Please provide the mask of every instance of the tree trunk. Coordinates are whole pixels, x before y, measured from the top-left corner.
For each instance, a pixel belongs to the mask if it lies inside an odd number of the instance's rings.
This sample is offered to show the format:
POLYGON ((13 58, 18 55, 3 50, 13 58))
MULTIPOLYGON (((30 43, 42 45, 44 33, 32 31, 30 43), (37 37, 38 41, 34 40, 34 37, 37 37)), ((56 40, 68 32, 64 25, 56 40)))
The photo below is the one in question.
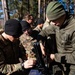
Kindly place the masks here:
POLYGON ((2 6, 4 17, 4 26, 7 19, 8 21, 8 15, 7 11, 6 0, 1 0, 2 2, 2 6))
POLYGON ((10 14, 8 4, 8 0, 6 0, 6 4, 7 10, 8 19, 10 19, 10 15, 8 14, 10 14))
POLYGON ((38 18, 40 18, 40 5, 41 1, 39 0, 38 1, 38 18))
POLYGON ((30 1, 28 0, 28 12, 30 12, 30 1))
POLYGON ((46 4, 45 0, 44 0, 44 21, 46 17, 46 5, 45 4, 46 4))

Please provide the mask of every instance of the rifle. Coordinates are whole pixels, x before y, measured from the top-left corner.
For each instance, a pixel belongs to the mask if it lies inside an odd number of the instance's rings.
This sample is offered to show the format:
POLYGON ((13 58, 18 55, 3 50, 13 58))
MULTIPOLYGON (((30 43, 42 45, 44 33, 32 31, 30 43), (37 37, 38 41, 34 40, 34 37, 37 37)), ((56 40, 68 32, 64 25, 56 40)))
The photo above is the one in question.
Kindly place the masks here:
MULTIPOLYGON (((47 57, 49 57, 50 54, 54 54, 57 53, 56 38, 55 37, 56 35, 55 34, 51 34, 47 36, 49 37, 46 38, 46 43, 45 41, 46 45, 45 43, 46 53, 47 57)), ((57 72, 59 74, 57 75, 61 75, 62 72, 60 68, 61 67, 63 66, 61 65, 60 64, 55 62, 55 61, 50 62, 52 61, 48 62, 50 63, 50 67, 49 65, 51 72, 52 70, 52 74, 55 75, 56 75, 57 72)), ((49 58, 49 60, 50 60, 50 59, 49 58)))
POLYGON ((42 57, 42 53, 40 47, 39 42, 35 42, 34 45, 34 51, 36 55, 37 61, 36 67, 41 73, 41 75, 50 75, 49 72, 49 68, 46 66, 44 61, 42 57))

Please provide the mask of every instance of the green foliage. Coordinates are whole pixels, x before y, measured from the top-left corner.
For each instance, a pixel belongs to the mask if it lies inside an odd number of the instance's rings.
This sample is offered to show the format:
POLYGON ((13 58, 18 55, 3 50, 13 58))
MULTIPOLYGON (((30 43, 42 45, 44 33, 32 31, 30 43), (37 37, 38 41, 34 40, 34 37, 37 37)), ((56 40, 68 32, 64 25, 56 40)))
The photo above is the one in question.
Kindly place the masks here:
POLYGON ((34 18, 36 18, 38 13, 38 1, 37 0, 33 1, 35 0, 30 0, 30 13, 33 14, 34 14, 34 18))
POLYGON ((26 1, 25 0, 19 1, 19 0, 14 0, 14 1, 11 0, 11 1, 9 0, 10 2, 9 2, 9 11, 12 11, 15 10, 16 12, 14 15, 16 14, 17 15, 17 18, 22 18, 22 15, 23 15, 24 11, 28 10, 26 9, 26 1), (16 13, 17 13, 17 14, 16 13))
POLYGON ((20 0, 22 1, 16 0, 8 0, 9 2, 9 11, 16 10, 16 13, 13 15, 15 16, 20 19, 22 19, 23 16, 26 11, 27 13, 27 11, 31 13, 32 15, 33 13, 35 17, 37 13, 37 0, 33 1, 35 0, 20 0), (29 2, 28 3, 28 1, 29 1, 29 2), (18 16, 16 16, 16 15, 17 15, 18 16))

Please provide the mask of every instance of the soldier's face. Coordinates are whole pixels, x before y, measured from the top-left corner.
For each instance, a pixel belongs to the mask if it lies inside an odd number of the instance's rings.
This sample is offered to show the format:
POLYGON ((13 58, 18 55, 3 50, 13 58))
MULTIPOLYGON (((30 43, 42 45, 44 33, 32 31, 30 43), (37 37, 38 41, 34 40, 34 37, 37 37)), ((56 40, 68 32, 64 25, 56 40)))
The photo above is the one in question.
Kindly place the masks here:
POLYGON ((30 28, 28 29, 24 32, 24 33, 28 35, 30 35, 32 33, 32 29, 30 28))
POLYGON ((56 21, 51 21, 50 24, 53 25, 60 26, 60 22, 59 24, 58 20, 54 20, 56 21))
POLYGON ((11 42, 14 42, 18 40, 18 38, 14 38, 14 37, 9 35, 8 38, 11 42))
POLYGON ((64 15, 59 18, 55 20, 51 20, 50 23, 50 24, 55 25, 60 27, 63 23, 65 20, 66 15, 64 15))
POLYGON ((28 22, 30 25, 33 21, 33 17, 31 15, 30 18, 28 21, 28 22))

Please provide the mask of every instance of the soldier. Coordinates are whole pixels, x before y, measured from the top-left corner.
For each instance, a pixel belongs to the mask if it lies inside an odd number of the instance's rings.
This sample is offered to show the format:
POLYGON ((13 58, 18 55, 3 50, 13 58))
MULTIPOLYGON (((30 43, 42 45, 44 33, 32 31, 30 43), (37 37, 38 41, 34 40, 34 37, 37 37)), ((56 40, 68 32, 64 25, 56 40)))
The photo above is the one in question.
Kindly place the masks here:
MULTIPOLYGON (((32 59, 27 60, 26 58, 24 49, 23 48, 21 44, 20 46, 19 37, 22 33, 22 29, 21 25, 19 21, 14 19, 8 19, 10 20, 6 21, 4 29, 4 31, 0 36, 0 75, 5 75, 3 74, 7 75, 11 75, 9 74, 14 75, 23 75, 23 72, 24 72, 23 69, 26 70, 29 68, 32 68, 35 63, 36 62, 32 59)), ((24 74, 25 75, 25 72, 24 74)))
POLYGON ((36 22, 36 24, 37 26, 33 29, 39 33, 42 29, 44 22, 45 21, 41 18, 38 18, 36 22))
MULTIPOLYGON (((74 75, 75 73, 75 20, 72 15, 68 14, 65 10, 63 6, 57 1, 53 1, 49 3, 47 7, 46 13, 47 17, 50 22, 50 25, 40 32, 38 39, 40 39, 51 34, 53 34, 53 30, 55 32, 55 36, 57 49, 57 53, 54 53, 50 54, 50 59, 55 61, 57 63, 61 64, 61 67, 60 67, 64 74, 65 75, 74 75), (53 24, 55 27, 54 29, 52 26, 53 24)), ((40 40, 39 40, 40 42, 42 41, 40 40)))
POLYGON ((31 25, 29 26, 31 26, 33 22, 33 18, 32 14, 31 14, 28 12, 27 11, 24 15, 24 16, 21 22, 22 25, 29 24, 31 25))
POLYGON ((36 37, 35 37, 37 40, 37 36, 42 29, 44 22, 45 21, 41 18, 38 18, 36 22, 36 26, 33 30, 35 33, 36 37))
POLYGON ((28 24, 24 24, 26 25, 22 25, 23 34, 20 36, 20 40, 26 52, 27 59, 31 59, 36 60, 36 66, 35 64, 34 68, 31 69, 29 75, 42 75, 40 74, 44 72, 41 71, 44 71, 45 66, 43 60, 42 59, 42 55, 40 49, 39 43, 37 41, 36 36, 37 38, 36 31, 34 30, 32 30, 31 26, 28 24))
POLYGON ((22 26, 22 29, 23 33, 20 37, 20 40, 25 49, 27 58, 28 59, 32 58, 32 59, 36 60, 35 54, 32 50, 34 49, 33 45, 35 41, 36 43, 36 41, 33 36, 34 35, 36 34, 33 34, 33 32, 31 26, 27 23, 28 24, 23 24, 25 25, 21 24, 22 26))

